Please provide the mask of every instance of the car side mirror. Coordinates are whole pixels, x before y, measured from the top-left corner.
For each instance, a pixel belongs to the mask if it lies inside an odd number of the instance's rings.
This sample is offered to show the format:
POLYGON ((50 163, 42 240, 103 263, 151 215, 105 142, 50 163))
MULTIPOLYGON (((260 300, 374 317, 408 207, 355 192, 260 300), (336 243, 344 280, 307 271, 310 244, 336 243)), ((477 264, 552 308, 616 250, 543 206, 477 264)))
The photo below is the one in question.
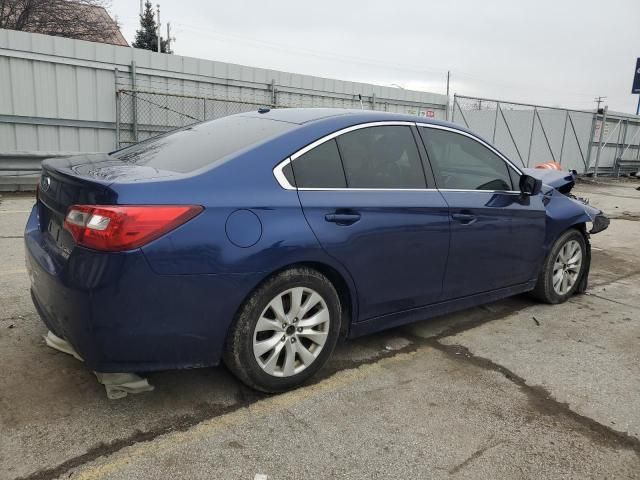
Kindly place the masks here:
POLYGON ((537 195, 541 191, 542 187, 542 180, 536 178, 527 174, 523 174, 520 178, 519 185, 521 193, 527 195, 537 195))

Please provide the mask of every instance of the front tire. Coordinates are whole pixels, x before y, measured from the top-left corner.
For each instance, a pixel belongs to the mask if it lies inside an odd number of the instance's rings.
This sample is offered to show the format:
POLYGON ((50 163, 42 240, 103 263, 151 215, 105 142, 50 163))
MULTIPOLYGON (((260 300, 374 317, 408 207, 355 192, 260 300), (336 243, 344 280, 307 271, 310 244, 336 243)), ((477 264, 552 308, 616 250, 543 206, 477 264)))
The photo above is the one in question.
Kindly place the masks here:
POLYGON ((571 229, 565 232, 556 240, 545 261, 532 294, 537 299, 550 304, 557 304, 565 302, 578 290, 585 271, 588 267, 587 250, 587 245, 583 234, 577 230, 571 229))
POLYGON ((268 280, 249 296, 241 308, 230 330, 225 347, 224 361, 228 368, 244 383, 252 388, 269 393, 281 392, 297 387, 317 372, 326 362, 334 348, 340 331, 341 309, 339 297, 331 282, 317 271, 304 266, 283 271, 268 280))

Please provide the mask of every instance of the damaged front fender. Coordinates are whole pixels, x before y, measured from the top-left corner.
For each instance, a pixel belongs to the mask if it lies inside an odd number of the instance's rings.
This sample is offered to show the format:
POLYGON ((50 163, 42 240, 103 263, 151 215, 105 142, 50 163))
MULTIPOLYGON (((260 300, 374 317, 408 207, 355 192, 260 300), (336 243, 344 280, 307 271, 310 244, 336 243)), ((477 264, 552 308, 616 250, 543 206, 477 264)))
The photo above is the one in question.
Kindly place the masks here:
POLYGON ((522 170, 527 174, 543 181, 543 189, 548 215, 555 220, 560 220, 564 227, 560 232, 578 223, 591 223, 592 227, 589 233, 594 234, 605 230, 609 225, 609 220, 602 211, 589 205, 587 201, 574 196, 570 193, 575 184, 576 176, 575 171, 564 171, 526 168, 522 170))
POLYGON ((546 210, 546 224, 547 228, 546 243, 547 251, 559 235, 567 229, 577 225, 586 224, 591 224, 591 228, 586 228, 591 235, 605 230, 609 224, 609 220, 602 211, 586 203, 586 201, 566 195, 551 187, 545 186, 543 193, 543 200, 546 210))
POLYGON ((583 208, 587 216, 589 217, 593 227, 589 231, 590 234, 595 234, 604 230, 609 227, 610 220, 602 211, 596 208, 591 206, 585 199, 579 198, 572 195, 568 195, 568 197, 583 208))

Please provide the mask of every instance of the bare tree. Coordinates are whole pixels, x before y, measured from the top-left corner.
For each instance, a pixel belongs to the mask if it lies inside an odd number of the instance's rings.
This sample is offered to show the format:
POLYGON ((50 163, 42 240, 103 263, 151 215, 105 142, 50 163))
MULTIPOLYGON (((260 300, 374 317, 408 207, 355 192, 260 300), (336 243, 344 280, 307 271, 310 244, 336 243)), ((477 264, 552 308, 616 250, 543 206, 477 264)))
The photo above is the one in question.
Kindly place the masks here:
POLYGON ((105 9, 110 3, 106 0, 0 0, 0 28, 25 31, 85 40, 113 43, 114 36, 120 35, 117 25, 107 13, 105 9))

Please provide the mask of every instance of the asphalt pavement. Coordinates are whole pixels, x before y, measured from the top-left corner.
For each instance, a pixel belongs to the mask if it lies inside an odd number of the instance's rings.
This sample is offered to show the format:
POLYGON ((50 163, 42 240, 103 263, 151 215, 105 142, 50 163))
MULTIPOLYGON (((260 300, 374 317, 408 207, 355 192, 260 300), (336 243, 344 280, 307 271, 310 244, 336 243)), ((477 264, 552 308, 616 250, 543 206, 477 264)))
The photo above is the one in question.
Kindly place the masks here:
POLYGON ((373 478, 640 478, 640 202, 639 181, 577 185, 576 192, 613 217, 609 230, 594 236, 591 286, 587 293, 558 306, 540 305, 524 295, 340 344, 331 362, 313 383, 286 394, 271 396, 255 393, 237 382, 224 367, 148 374, 155 391, 108 401, 104 388, 80 361, 46 347, 42 338, 46 333, 30 301, 21 234, 34 197, 7 195, 0 197, 0 479, 104 478, 117 479, 200 478, 204 479, 373 478))

